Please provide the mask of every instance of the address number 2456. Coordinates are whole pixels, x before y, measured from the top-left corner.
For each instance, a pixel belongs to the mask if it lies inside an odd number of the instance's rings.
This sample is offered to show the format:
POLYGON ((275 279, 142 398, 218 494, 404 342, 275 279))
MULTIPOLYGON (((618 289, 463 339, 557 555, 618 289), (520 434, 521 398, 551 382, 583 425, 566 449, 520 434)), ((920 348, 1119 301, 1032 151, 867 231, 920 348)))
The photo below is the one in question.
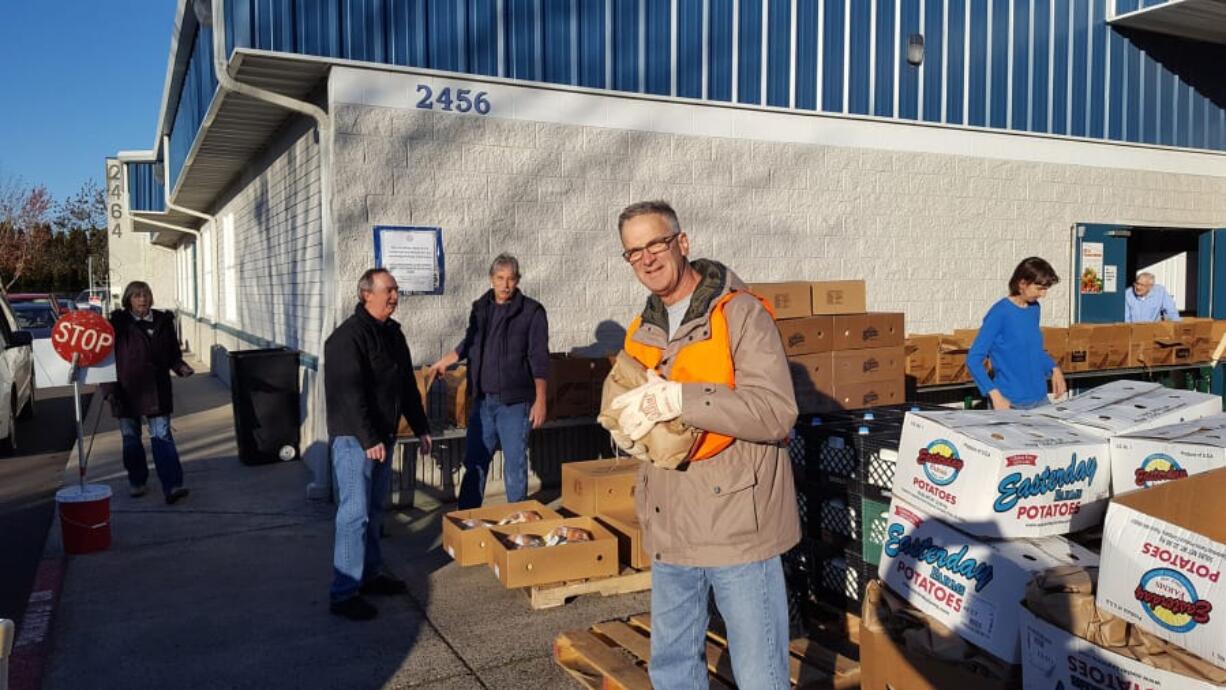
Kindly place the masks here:
POLYGON ((417 84, 417 93, 421 96, 415 106, 420 109, 433 109, 437 106, 440 110, 464 113, 472 111, 485 116, 491 112, 491 104, 487 97, 487 92, 481 91, 474 94, 471 89, 457 89, 453 91, 451 87, 444 87, 436 93, 427 84, 417 84))

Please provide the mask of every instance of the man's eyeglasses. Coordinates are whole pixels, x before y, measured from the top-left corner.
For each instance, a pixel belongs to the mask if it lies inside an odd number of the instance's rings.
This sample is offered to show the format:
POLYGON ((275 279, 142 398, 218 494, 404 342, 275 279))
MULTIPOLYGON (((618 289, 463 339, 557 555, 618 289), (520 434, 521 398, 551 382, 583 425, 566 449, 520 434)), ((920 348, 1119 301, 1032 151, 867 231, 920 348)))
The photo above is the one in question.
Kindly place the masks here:
POLYGON ((641 247, 637 247, 626 249, 622 254, 623 259, 630 264, 635 264, 642 260, 645 252, 655 255, 660 254, 668 250, 671 244, 682 234, 678 232, 665 237, 656 239, 641 247))

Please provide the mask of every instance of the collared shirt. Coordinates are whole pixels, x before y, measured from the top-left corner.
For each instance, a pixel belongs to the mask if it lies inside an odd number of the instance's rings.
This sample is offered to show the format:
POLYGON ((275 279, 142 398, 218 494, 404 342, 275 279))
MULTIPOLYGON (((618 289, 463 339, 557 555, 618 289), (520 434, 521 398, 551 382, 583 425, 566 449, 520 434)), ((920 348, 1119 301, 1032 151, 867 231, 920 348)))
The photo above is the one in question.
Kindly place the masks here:
POLYGON ((140 316, 130 310, 128 312, 133 319, 147 335, 153 336, 154 324, 153 310, 151 309, 146 312, 144 316, 140 316))
POLYGON ((1139 298, 1132 287, 1127 289, 1125 295, 1125 322, 1155 322, 1164 319, 1177 322, 1181 320, 1178 310, 1171 295, 1160 285, 1154 284, 1147 294, 1139 298))

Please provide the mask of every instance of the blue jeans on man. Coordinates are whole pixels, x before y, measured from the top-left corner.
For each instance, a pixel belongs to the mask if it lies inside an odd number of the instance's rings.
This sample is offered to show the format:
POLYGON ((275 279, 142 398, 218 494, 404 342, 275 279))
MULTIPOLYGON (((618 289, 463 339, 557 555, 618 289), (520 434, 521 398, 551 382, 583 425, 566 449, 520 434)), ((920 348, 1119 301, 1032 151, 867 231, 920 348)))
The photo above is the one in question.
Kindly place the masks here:
POLYGON ((390 438, 385 443, 385 459, 382 463, 368 459, 365 450, 355 436, 338 436, 331 440, 334 479, 338 497, 334 551, 334 580, 329 591, 332 602, 342 601, 357 595, 362 584, 379 574, 382 563, 379 535, 384 505, 390 490, 392 453, 394 448, 390 438))
MULTIPOLYGON (((147 417, 154 465, 164 493, 169 496, 174 489, 180 488, 183 484, 183 472, 179 456, 171 431, 169 415, 147 417)), ((120 418, 118 422, 122 438, 122 455, 123 463, 128 475, 129 484, 134 488, 144 487, 148 480, 149 474, 146 456, 142 439, 140 418, 120 418)))
POLYGON ((653 686, 662 690, 705 688, 709 687, 705 638, 709 621, 708 592, 713 590, 717 607, 726 625, 728 643, 737 687, 746 690, 787 690, 790 686, 788 670, 788 617, 785 582, 780 558, 776 556, 765 560, 732 566, 704 567, 682 566, 659 562, 653 562, 651 605, 652 622, 650 676, 653 686))
POLYGON ((524 501, 527 493, 527 441, 531 427, 529 419, 531 402, 503 404, 497 395, 485 395, 477 399, 471 412, 467 431, 465 455, 465 473, 461 484, 458 505, 460 509, 478 508, 482 505, 489 469, 494 453, 501 447, 504 464, 504 478, 507 502, 524 501))

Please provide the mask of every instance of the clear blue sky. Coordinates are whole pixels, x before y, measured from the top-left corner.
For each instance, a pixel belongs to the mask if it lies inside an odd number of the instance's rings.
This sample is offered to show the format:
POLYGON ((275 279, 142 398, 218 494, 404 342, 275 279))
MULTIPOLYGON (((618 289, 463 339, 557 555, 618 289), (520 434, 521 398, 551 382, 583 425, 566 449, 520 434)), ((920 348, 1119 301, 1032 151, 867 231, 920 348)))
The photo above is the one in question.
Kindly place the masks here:
POLYGON ((176 6, 175 0, 0 0, 0 177, 20 178, 29 184, 44 184, 58 201, 74 194, 88 178, 101 182, 105 157, 119 150, 149 149, 154 141, 176 6))

